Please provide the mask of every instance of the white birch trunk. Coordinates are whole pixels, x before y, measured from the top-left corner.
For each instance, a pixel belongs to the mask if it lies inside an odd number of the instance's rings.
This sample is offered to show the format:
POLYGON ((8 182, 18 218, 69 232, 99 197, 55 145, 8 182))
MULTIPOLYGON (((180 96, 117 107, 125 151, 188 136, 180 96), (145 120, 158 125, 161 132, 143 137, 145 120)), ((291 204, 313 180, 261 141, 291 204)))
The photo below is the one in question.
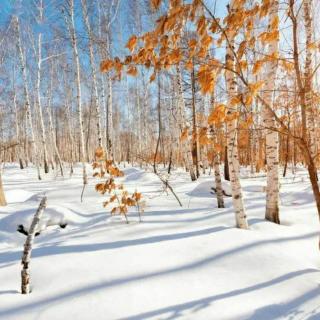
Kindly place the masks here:
POLYGON ((70 0, 70 24, 66 24, 69 26, 69 30, 71 38, 71 43, 73 50, 74 59, 76 70, 75 78, 77 90, 77 107, 79 125, 80 147, 80 156, 82 164, 83 170, 83 189, 82 193, 81 198, 82 199, 83 192, 86 185, 88 183, 87 178, 86 166, 85 163, 86 159, 86 155, 84 137, 83 123, 82 108, 81 84, 80 66, 77 39, 75 28, 74 13, 74 0, 70 0))
MULTIPOLYGON (((37 56, 38 54, 37 60, 38 58, 37 65, 37 79, 36 84, 37 100, 36 104, 38 108, 38 113, 40 125, 41 133, 41 142, 43 150, 44 162, 44 169, 45 173, 49 173, 48 159, 48 155, 46 141, 46 135, 44 122, 43 117, 41 98, 40 87, 41 89, 41 76, 42 54, 42 35, 43 34, 39 33, 38 38, 38 51, 37 56)), ((42 21, 42 2, 41 0, 40 9, 40 21, 42 21)))
MULTIPOLYGON (((247 219, 245 210, 243 202, 242 191, 239 175, 239 169, 240 169, 238 156, 237 135, 237 118, 227 122, 227 149, 229 170, 230 176, 230 180, 232 192, 232 197, 235 213, 236 227, 243 229, 247 229, 248 227, 247 219)), ((226 57, 226 65, 227 65, 233 68, 235 67, 233 51, 234 47, 235 39, 235 34, 234 30, 228 30, 227 33, 229 43, 227 48, 226 57)), ((235 76, 234 72, 226 71, 226 82, 228 94, 230 100, 237 95, 237 85, 235 76)), ((228 114, 232 116, 237 111, 237 107, 229 108, 228 114)), ((231 1, 231 11, 236 1, 236 0, 231 1)))
MULTIPOLYGON (((216 188, 216 192, 218 208, 225 208, 224 204, 223 191, 221 175, 220 168, 220 160, 219 153, 213 150, 214 154, 213 157, 213 163, 215 179, 216 188)), ((217 145, 218 139, 218 135, 219 129, 215 129, 212 125, 211 130, 211 131, 214 136, 214 141, 217 145)), ((214 105, 214 93, 213 93, 210 99, 211 104, 214 105)))
POLYGON ((50 135, 51 135, 51 139, 53 146, 54 152, 58 161, 59 166, 60 170, 61 176, 64 176, 62 161, 59 150, 58 151, 56 136, 54 130, 54 128, 52 118, 51 105, 52 87, 52 83, 53 73, 51 76, 51 81, 50 92, 48 92, 47 114, 48 118, 50 135))
MULTIPOLYGON (((107 148, 109 156, 112 160, 113 156, 113 142, 114 144, 113 137, 113 93, 112 80, 110 72, 108 72, 107 75, 107 127, 107 148)), ((107 52, 109 58, 110 56, 110 38, 109 31, 108 29, 107 38, 107 52)))
MULTIPOLYGON (((13 94, 13 103, 15 118, 15 123, 16 139, 18 144, 17 149, 17 155, 19 162, 21 170, 22 169, 24 168, 23 165, 22 156, 21 139, 20 134, 19 117, 17 104, 16 97, 16 90, 15 85, 14 83, 13 94)), ((15 77, 14 75, 13 80, 15 83, 15 77)))
POLYGON ((28 135, 27 127, 28 129, 28 116, 25 107, 24 112, 23 120, 24 124, 24 149, 25 161, 26 167, 28 167, 30 159, 29 160, 29 156, 28 135))
POLYGON ((21 290, 22 294, 29 294, 30 292, 30 275, 29 266, 31 259, 31 257, 32 247, 36 231, 37 226, 39 223, 42 216, 43 212, 46 207, 47 203, 47 198, 43 197, 35 214, 28 232, 28 236, 27 237, 24 245, 24 249, 22 259, 22 263, 23 267, 21 273, 21 290))
MULTIPOLYGON (((279 213, 279 138, 274 117, 270 109, 263 107, 263 123, 265 128, 266 142, 267 181, 266 198, 266 207, 265 218, 268 220, 280 224, 279 213)), ((273 95, 275 87, 277 68, 277 61, 269 61, 266 65, 267 70, 265 77, 268 80, 265 82, 264 93, 264 98, 268 105, 273 105, 273 95)), ((278 11, 279 5, 278 1, 274 1, 274 3, 269 14, 269 24, 271 24, 278 15, 278 11)), ((278 40, 274 40, 269 45, 267 51, 267 55, 272 55, 278 52, 278 40)))
MULTIPOLYGON (((219 153, 215 152, 213 162, 214 160, 214 171, 216 188, 216 192, 218 208, 224 208, 225 206, 224 207, 223 189, 221 176, 220 169, 219 153)), ((215 143, 217 143, 217 133, 213 133, 215 134, 215 143)))
POLYGON ((94 102, 96 113, 96 124, 98 140, 98 146, 102 148, 101 120, 101 115, 100 108, 98 91, 97 76, 97 72, 95 63, 94 58, 94 51, 92 33, 91 27, 90 25, 88 13, 86 0, 82 0, 83 15, 86 28, 89 40, 89 54, 91 67, 91 71, 93 84, 94 102))
POLYGON ((219 159, 218 155, 215 155, 214 160, 214 171, 216 188, 216 192, 218 208, 222 208, 226 207, 224 205, 223 190, 220 171, 220 166, 219 159))
MULTIPOLYGON (((177 80, 178 94, 178 121, 180 128, 180 132, 182 132, 187 126, 187 124, 185 118, 185 103, 183 95, 182 82, 182 77, 180 67, 178 64, 176 68, 177 75, 176 82, 177 80)), ((187 138, 182 141, 182 144, 183 156, 186 167, 190 174, 191 180, 194 181, 196 180, 196 176, 194 170, 192 155, 192 140, 189 133, 189 127, 188 129, 188 133, 187 138)))
POLYGON ((23 51, 21 39, 20 34, 20 30, 19 21, 18 17, 14 17, 15 21, 17 37, 17 44, 21 70, 23 79, 24 91, 25 100, 26 114, 27 119, 29 128, 30 129, 31 139, 30 141, 32 149, 35 165, 37 169, 38 177, 39 181, 41 178, 38 157, 38 152, 37 147, 35 141, 35 137, 33 127, 31 108, 29 92, 27 74, 25 61, 23 51))
POLYGON ((312 52, 310 47, 313 41, 312 38, 313 33, 312 22, 311 10, 312 6, 312 0, 304 0, 303 4, 304 14, 304 21, 306 37, 305 47, 306 49, 305 72, 305 95, 306 107, 307 123, 309 143, 310 152, 312 157, 315 158, 317 153, 316 133, 315 124, 315 117, 316 115, 313 104, 312 91, 312 52))

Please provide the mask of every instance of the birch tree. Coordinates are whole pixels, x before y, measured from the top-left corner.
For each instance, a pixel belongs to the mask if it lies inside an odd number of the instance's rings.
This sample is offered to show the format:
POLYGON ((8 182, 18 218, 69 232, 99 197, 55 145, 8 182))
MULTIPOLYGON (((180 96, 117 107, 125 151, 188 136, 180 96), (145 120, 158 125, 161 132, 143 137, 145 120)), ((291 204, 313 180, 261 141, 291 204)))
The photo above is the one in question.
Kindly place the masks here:
POLYGON ((91 69, 91 73, 93 85, 94 103, 95 108, 96 112, 96 123, 98 142, 98 146, 102 148, 102 144, 101 121, 101 114, 100 109, 98 89, 97 78, 97 71, 94 56, 94 49, 92 29, 90 24, 87 5, 87 1, 86 0, 82 0, 82 4, 83 16, 85 24, 89 42, 88 41, 89 49, 89 53, 91 69))
POLYGON ((19 115, 17 103, 17 99, 15 79, 16 79, 15 73, 15 66, 13 69, 13 79, 12 77, 13 83, 13 104, 15 119, 15 126, 16 140, 18 144, 17 149, 17 156, 19 161, 20 169, 24 169, 24 167, 22 157, 22 150, 21 146, 22 140, 20 134, 21 130, 20 125, 21 127, 21 124, 19 120, 19 115))
POLYGON ((53 78, 54 76, 53 67, 51 67, 51 76, 49 84, 49 87, 47 91, 47 104, 46 109, 48 121, 50 135, 53 146, 54 151, 60 170, 61 176, 64 176, 63 166, 61 157, 57 145, 56 136, 54 131, 54 127, 52 117, 51 103, 52 104, 53 78))
MULTIPOLYGON (((265 216, 267 220, 280 224, 279 211, 279 136, 273 114, 269 108, 263 107, 263 123, 265 128, 266 138, 266 154, 267 168, 266 211, 265 216)), ((273 105, 274 93, 277 71, 277 61, 271 61, 266 62, 266 69, 265 78, 269 80, 265 82, 264 95, 265 101, 271 106, 273 105)), ((278 12, 279 2, 275 0, 269 13, 269 23, 268 32, 273 32, 274 30, 278 30, 279 22, 278 12)), ((272 56, 278 54, 278 36, 268 44, 267 51, 267 55, 272 56)))
POLYGON ((303 7, 305 34, 305 51, 306 49, 305 58, 305 69, 304 76, 305 96, 305 100, 307 108, 306 111, 306 118, 308 130, 308 136, 310 152, 313 159, 315 159, 317 151, 316 135, 315 128, 315 116, 316 116, 313 103, 313 89, 312 82, 313 84, 312 76, 313 78, 312 69, 312 47, 313 43, 312 34, 313 36, 312 19, 311 11, 312 5, 313 0, 303 0, 303 7))
MULTIPOLYGON (((106 3, 101 3, 100 10, 103 17, 105 25, 103 29, 106 40, 103 46, 102 51, 103 59, 111 59, 111 28, 113 24, 117 17, 118 9, 119 11, 120 0, 113 0, 106 5, 106 3)), ((112 158, 114 140, 113 127, 113 87, 111 74, 107 72, 107 81, 103 80, 103 84, 106 84, 106 104, 105 108, 106 128, 106 148, 110 158, 112 158)))
POLYGON ((187 125, 186 118, 185 109, 186 111, 184 96, 183 97, 182 79, 181 70, 179 64, 176 67, 176 74, 177 72, 176 81, 178 89, 178 117, 178 123, 180 127, 181 136, 182 144, 182 149, 185 165, 190 174, 191 180, 194 181, 196 180, 196 176, 194 170, 192 155, 191 148, 191 144, 189 130, 189 126, 187 125))
MULTIPOLYGON (((44 169, 45 173, 49 173, 48 159, 48 155, 46 139, 46 134, 44 122, 42 109, 41 92, 41 83, 42 61, 43 61, 42 54, 42 32, 40 31, 38 35, 37 44, 37 70, 36 89, 36 93, 37 101, 36 102, 39 119, 41 132, 41 142, 43 150, 44 164, 44 169)), ((41 29, 43 22, 43 11, 44 9, 42 0, 39 0, 37 7, 39 12, 38 19, 38 23, 41 29)))
POLYGON ((29 294, 31 290, 30 289, 30 271, 29 267, 31 260, 32 247, 33 243, 35 237, 36 229, 40 221, 47 204, 47 197, 43 197, 35 214, 31 223, 26 240, 24 245, 24 249, 21 263, 23 267, 21 273, 21 293, 24 294, 29 294))
POLYGON ((74 0, 70 0, 69 5, 69 18, 65 17, 67 26, 69 31, 71 44, 73 51, 73 55, 75 66, 75 80, 77 91, 77 102, 78 122, 79 126, 80 146, 80 156, 82 164, 83 172, 83 190, 81 196, 81 201, 82 199, 84 189, 88 182, 87 176, 86 165, 85 163, 86 159, 86 154, 84 138, 83 120, 82 109, 81 81, 80 66, 77 38, 75 26, 74 11, 74 0))
MULTIPOLYGON (((227 143, 228 161, 232 194, 233 206, 235 211, 236 225, 242 229, 247 229, 248 225, 243 201, 242 190, 239 177, 240 169, 238 156, 237 137, 237 117, 233 117, 237 111, 237 107, 232 105, 231 100, 232 102, 233 97, 237 96, 237 83, 235 74, 231 71, 226 70, 225 77, 229 101, 228 106, 228 114, 230 119, 227 123, 227 143)), ((229 27, 226 32, 226 35, 228 39, 228 43, 226 53, 226 64, 231 70, 235 70, 235 58, 233 53, 235 46, 235 40, 236 32, 229 27)), ((230 6, 230 12, 232 13, 237 10, 236 7, 236 0, 232 0, 230 6)))
POLYGON ((30 143, 32 148, 33 156, 33 160, 34 160, 38 175, 38 179, 41 180, 40 168, 39 167, 38 152, 35 140, 35 136, 33 126, 31 107, 30 100, 28 81, 27 73, 22 44, 20 33, 20 28, 19 19, 16 15, 14 18, 13 16, 16 31, 17 41, 17 45, 18 53, 20 61, 20 66, 23 79, 24 93, 25 103, 26 115, 26 119, 28 122, 31 138, 30 143))

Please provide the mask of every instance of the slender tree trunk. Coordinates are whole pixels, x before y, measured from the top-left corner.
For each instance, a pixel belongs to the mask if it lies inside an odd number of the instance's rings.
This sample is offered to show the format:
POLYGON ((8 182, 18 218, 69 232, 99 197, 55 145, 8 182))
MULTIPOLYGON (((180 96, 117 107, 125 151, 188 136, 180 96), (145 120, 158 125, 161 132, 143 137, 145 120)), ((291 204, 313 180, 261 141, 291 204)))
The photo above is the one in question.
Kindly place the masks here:
POLYGON ((228 148, 229 147, 225 146, 224 151, 224 179, 228 181, 230 181, 229 163, 228 158, 228 148))
POLYGON ((21 70, 23 79, 24 91, 26 111, 26 114, 30 131, 31 137, 30 143, 32 148, 34 162, 37 169, 38 177, 39 181, 41 178, 38 157, 38 152, 37 147, 35 141, 35 137, 33 128, 31 108, 29 93, 26 66, 24 58, 23 51, 20 34, 20 30, 19 21, 18 17, 15 17, 15 21, 17 37, 17 43, 21 70))
MULTIPOLYGON (((306 96, 310 95, 311 86, 307 83, 303 84, 302 76, 299 63, 298 31, 298 25, 297 18, 294 12, 295 0, 289 0, 289 16, 292 22, 293 48, 293 52, 294 64, 297 81, 301 110, 302 138, 296 141, 302 153, 308 169, 309 177, 312 187, 314 197, 316 202, 319 220, 320 220, 320 193, 319 186, 317 180, 317 171, 315 163, 315 159, 312 155, 309 142, 307 128, 307 124, 306 109, 309 107, 306 103, 306 96)), ((319 242, 319 248, 320 246, 320 240, 319 242)))
POLYGON ((73 163, 75 148, 74 137, 73 139, 72 128, 71 115, 70 106, 67 100, 67 98, 65 103, 66 105, 67 114, 67 118, 68 134, 70 142, 70 177, 73 173, 73 163))
MULTIPOLYGON (((236 226, 242 229, 247 229, 248 227, 247 219, 243 202, 241 183, 240 185, 239 171, 240 167, 239 166, 238 152, 237 139, 237 119, 235 118, 232 120, 227 122, 227 145, 228 159, 230 178, 232 193, 233 204, 235 212, 236 226)), ((230 66, 235 67, 235 63, 232 49, 234 49, 235 37, 235 30, 228 30, 227 33, 230 44, 227 49, 226 56, 226 65, 230 66)), ((235 75, 232 71, 226 71, 226 81, 229 98, 230 101, 237 94, 237 85, 235 75)), ((233 108, 229 107, 228 115, 232 116, 237 110, 236 106, 233 108)), ((232 0, 230 8, 234 11, 235 0, 232 0)))
POLYGON ((20 167, 20 169, 24 169, 24 167, 21 155, 22 151, 21 145, 22 141, 21 142, 20 134, 19 117, 17 104, 16 97, 15 77, 15 69, 14 71, 13 80, 14 84, 13 93, 13 103, 15 118, 15 123, 16 139, 18 144, 17 149, 17 156, 19 161, 20 167))
POLYGON ((0 166, 0 206, 6 206, 7 204, 4 192, 2 180, 2 169, 0 166))
POLYGON ((153 165, 154 173, 157 174, 157 168, 156 163, 159 149, 160 145, 162 128, 161 119, 161 91, 160 78, 160 74, 158 74, 158 109, 157 107, 158 113, 158 137, 156 145, 156 149, 155 151, 153 165))
POLYGON ((195 159, 196 175, 198 179, 200 175, 199 168, 199 151, 198 134, 196 116, 196 109, 195 90, 195 81, 194 66, 192 69, 191 76, 191 80, 192 100, 192 129, 193 143, 193 147, 195 159))
POLYGON ((93 86, 94 104, 96 112, 96 125, 97 129, 98 145, 100 147, 102 147, 102 143, 101 122, 101 116, 98 91, 96 64, 95 66, 94 55, 94 50, 91 27, 89 20, 87 5, 86 0, 82 0, 83 16, 87 32, 89 39, 89 54, 91 67, 91 71, 93 86))
MULTIPOLYGON (((267 172, 266 207, 265 218, 272 222, 280 224, 279 211, 279 135, 276 129, 275 120, 273 114, 268 108, 264 107, 263 114, 263 123, 265 128, 266 140, 266 152, 267 172)), ((273 105, 273 94, 277 71, 277 61, 269 61, 267 64, 266 80, 264 98, 269 105, 273 105)), ((279 5, 278 1, 274 1, 269 16, 269 29, 273 21, 278 18, 278 9, 279 5)), ((270 43, 268 47, 267 54, 271 56, 278 52, 278 39, 276 39, 270 43)))
POLYGON ((53 75, 52 73, 51 78, 50 92, 48 92, 47 112, 48 119, 49 125, 49 129, 54 150, 56 157, 57 160, 59 165, 61 176, 64 176, 62 161, 59 150, 58 150, 55 132, 54 133, 54 128, 52 118, 51 106, 52 86, 52 81, 53 75))
MULTIPOLYGON (((224 208, 223 188, 221 178, 220 168, 220 164, 219 153, 214 150, 213 161, 215 180, 216 188, 216 192, 218 208, 224 208)), ((214 141, 216 145, 217 143, 219 129, 215 130, 212 125, 211 129, 211 133, 212 132, 214 136, 214 141)), ((214 94, 212 94, 211 99, 211 104, 214 105, 214 94)), ((227 171, 229 175, 229 171, 227 167, 227 171)))
MULTIPOLYGON (((46 141, 46 136, 44 123, 43 116, 41 98, 41 76, 42 54, 42 35, 43 34, 39 33, 38 38, 38 51, 37 72, 36 90, 37 94, 37 103, 39 119, 41 132, 41 142, 43 150, 44 164, 44 172, 47 173, 49 172, 48 159, 48 155, 46 141)), ((42 9, 39 9, 41 13, 40 14, 41 18, 42 16, 42 9)))
POLYGON ((77 39, 75 28, 74 15, 74 0, 70 0, 70 23, 66 25, 68 25, 71 38, 71 42, 73 50, 74 57, 74 61, 76 66, 76 73, 75 78, 77 90, 77 102, 78 110, 77 108, 79 124, 80 146, 80 156, 82 164, 83 172, 83 190, 81 196, 81 201, 82 199, 84 189, 88 182, 87 177, 86 166, 85 162, 86 158, 85 144, 84 139, 83 120, 82 109, 81 83, 80 66, 78 50, 77 39))
MULTIPOLYGON (((113 137, 113 90, 111 74, 109 72, 107 75, 107 91, 108 89, 107 98, 107 147, 108 153, 110 158, 113 158, 113 142, 114 144, 113 137)), ((108 30, 107 35, 107 48, 108 58, 110 55, 110 35, 108 30)))
POLYGON ((215 152, 214 159, 214 173, 215 177, 216 191, 218 208, 224 208, 223 188, 222 185, 220 170, 220 166, 219 155, 216 153, 215 152))
POLYGON ((47 198, 43 197, 35 214, 28 232, 28 237, 27 235, 26 241, 24 245, 24 249, 22 258, 22 262, 21 262, 23 266, 21 273, 21 290, 22 294, 29 294, 30 292, 30 276, 29 265, 31 261, 31 257, 32 247, 36 231, 36 229, 41 219, 43 212, 46 207, 47 203, 47 198))
POLYGON ((24 146, 25 162, 27 168, 29 164, 29 147, 28 134, 27 130, 28 126, 28 116, 26 110, 24 110, 24 137, 25 135, 24 142, 24 146))
MULTIPOLYGON (((286 146, 285 161, 283 173, 283 177, 287 176, 286 175, 288 165, 289 157, 289 151, 290 141, 290 137, 291 136, 287 135, 286 142, 286 146)), ((290 128, 289 129, 290 131, 290 128)))
POLYGON ((312 52, 311 50, 313 29, 312 28, 312 15, 311 17, 312 0, 304 0, 303 3, 304 15, 304 19, 306 38, 305 46, 306 50, 305 67, 305 93, 306 113, 306 117, 308 132, 308 139, 310 151, 312 158, 315 158, 317 153, 316 133, 315 128, 315 117, 316 115, 314 111, 313 101, 312 82, 312 52))
MULTIPOLYGON (((180 132, 182 133, 183 131, 187 126, 185 119, 185 103, 183 95, 182 82, 182 77, 180 67, 178 64, 176 68, 177 73, 177 77, 178 97, 178 121, 180 128, 180 132)), ((187 134, 187 138, 182 141, 183 156, 186 167, 190 174, 191 180, 194 181, 196 180, 196 176, 194 170, 191 148, 191 143, 190 139, 189 134, 187 134)))

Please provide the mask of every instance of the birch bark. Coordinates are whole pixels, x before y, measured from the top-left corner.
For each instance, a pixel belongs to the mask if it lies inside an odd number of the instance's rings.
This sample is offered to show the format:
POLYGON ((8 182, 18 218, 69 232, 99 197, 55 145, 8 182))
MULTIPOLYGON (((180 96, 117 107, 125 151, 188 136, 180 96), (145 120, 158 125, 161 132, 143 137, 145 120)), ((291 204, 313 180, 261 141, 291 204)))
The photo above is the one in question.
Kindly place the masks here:
POLYGON ((19 160, 20 168, 20 169, 24 169, 24 167, 21 154, 22 154, 22 152, 21 143, 22 143, 20 135, 20 130, 19 117, 17 104, 16 97, 15 77, 15 71, 14 69, 13 78, 13 83, 14 81, 13 90, 13 103, 15 118, 15 123, 16 139, 18 144, 17 149, 17 155, 19 160))
MULTIPOLYGON (((42 55, 42 35, 43 34, 39 33, 38 38, 38 42, 37 47, 38 45, 37 60, 37 79, 36 84, 37 100, 36 104, 38 108, 38 113, 40 125, 41 133, 41 142, 43 150, 44 164, 44 169, 45 173, 49 173, 48 159, 48 155, 46 141, 46 135, 42 109, 41 94, 40 89, 41 91, 41 77, 42 55)), ((39 8, 39 18, 40 24, 42 21, 43 12, 42 1, 40 1, 39 8)))
MULTIPOLYGON (((180 67, 178 64, 176 68, 177 75, 178 99, 178 121, 180 128, 180 132, 182 132, 187 126, 187 124, 185 118, 185 103, 183 95, 182 82, 182 77, 180 67)), ((182 145, 183 152, 183 156, 186 167, 190 174, 191 180, 194 181, 196 180, 196 176, 194 170, 193 162, 192 157, 190 136, 188 131, 187 138, 183 140, 182 145)), ((188 130, 189 132, 189 127, 188 130)))
MULTIPOLYGON (((276 125, 275 120, 270 108, 263 107, 263 123, 265 128, 266 140, 266 151, 267 173, 266 205, 265 217, 266 219, 275 223, 280 223, 279 212, 279 135, 276 129, 276 125)), ((264 91, 264 99, 271 107, 273 104, 273 100, 277 69, 277 61, 268 61, 266 65, 266 73, 265 78, 268 79, 265 84, 264 91)), ((278 17, 279 2, 275 0, 272 6, 269 15, 269 27, 278 17)), ((272 56, 278 52, 278 39, 274 39, 268 46, 266 54, 272 56)))
POLYGON ((308 136, 310 152, 312 158, 316 158, 317 148, 316 138, 315 123, 315 115, 313 103, 312 92, 312 53, 311 49, 313 32, 312 27, 312 15, 311 17, 312 0, 304 0, 303 4, 304 16, 304 23, 306 36, 305 49, 306 47, 305 70, 305 94, 306 112, 307 118, 308 136))
POLYGON ((74 13, 74 0, 70 0, 70 23, 67 21, 71 39, 71 44, 73 49, 74 61, 76 66, 75 79, 77 91, 77 108, 79 125, 80 147, 80 158, 82 163, 83 173, 83 189, 81 199, 82 200, 83 191, 88 182, 87 179, 86 164, 85 166, 86 155, 84 137, 83 123, 82 106, 81 83, 80 65, 79 58, 77 39, 75 28, 74 13))
MULTIPOLYGON (((235 116, 234 119, 227 122, 227 151, 229 171, 232 193, 232 197, 235 213, 236 227, 243 229, 247 229, 248 227, 247 219, 243 201, 241 183, 240 185, 239 170, 238 148, 237 141, 237 119, 235 116)), ((233 69, 235 68, 234 46, 235 42, 235 31, 229 29, 226 31, 229 43, 228 43, 226 55, 226 65, 233 69)), ((225 76, 229 100, 233 97, 237 95, 237 86, 235 74, 231 71, 226 70, 225 76)), ((229 107, 228 115, 232 117, 237 110, 237 107, 229 107)), ((237 0, 232 0, 230 7, 231 13, 234 9, 237 0)))
POLYGON ((101 115, 100 108, 98 91, 97 76, 97 72, 95 63, 94 58, 94 52, 93 37, 90 23, 88 13, 87 2, 86 0, 82 0, 83 16, 88 36, 89 40, 89 53, 91 69, 91 72, 93 84, 94 104, 96 112, 96 124, 98 140, 98 146, 102 148, 101 120, 101 115))
POLYGON ((17 37, 17 47, 19 56, 21 72, 22 72, 23 81, 24 89, 25 104, 26 110, 26 117, 30 131, 30 133, 31 137, 30 142, 32 149, 33 156, 38 175, 38 179, 41 180, 40 167, 39 169, 38 152, 37 147, 35 141, 35 137, 34 133, 32 117, 30 100, 28 83, 26 67, 23 51, 20 33, 20 26, 18 17, 14 17, 15 21, 14 21, 16 29, 17 37))
POLYGON ((22 259, 22 263, 23 267, 21 273, 21 290, 22 294, 26 294, 30 293, 30 275, 29 266, 31 259, 31 257, 32 247, 36 231, 37 225, 38 225, 41 218, 44 210, 47 204, 47 198, 43 197, 36 212, 32 221, 24 247, 24 249, 22 259))

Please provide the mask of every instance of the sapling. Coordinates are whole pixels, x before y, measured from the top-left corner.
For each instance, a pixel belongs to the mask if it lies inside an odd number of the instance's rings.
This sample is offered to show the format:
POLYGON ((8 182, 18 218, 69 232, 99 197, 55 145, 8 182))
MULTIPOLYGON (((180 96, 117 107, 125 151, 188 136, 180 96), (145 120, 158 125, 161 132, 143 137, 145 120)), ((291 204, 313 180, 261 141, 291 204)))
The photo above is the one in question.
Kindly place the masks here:
POLYGON ((109 194, 109 199, 103 202, 103 206, 106 207, 110 204, 114 205, 113 206, 110 212, 112 216, 113 215, 119 214, 124 216, 126 220, 126 223, 129 223, 128 215, 129 207, 136 207, 139 215, 139 220, 141 223, 141 212, 142 214, 145 206, 144 201, 141 201, 142 194, 136 191, 131 195, 129 193, 124 187, 123 184, 117 184, 115 180, 116 178, 123 177, 124 173, 115 165, 113 161, 106 158, 105 153, 102 147, 96 149, 95 155, 96 159, 92 166, 95 171, 93 175, 94 177, 103 178, 107 178, 104 182, 98 183, 95 187, 96 191, 102 194, 109 194))

